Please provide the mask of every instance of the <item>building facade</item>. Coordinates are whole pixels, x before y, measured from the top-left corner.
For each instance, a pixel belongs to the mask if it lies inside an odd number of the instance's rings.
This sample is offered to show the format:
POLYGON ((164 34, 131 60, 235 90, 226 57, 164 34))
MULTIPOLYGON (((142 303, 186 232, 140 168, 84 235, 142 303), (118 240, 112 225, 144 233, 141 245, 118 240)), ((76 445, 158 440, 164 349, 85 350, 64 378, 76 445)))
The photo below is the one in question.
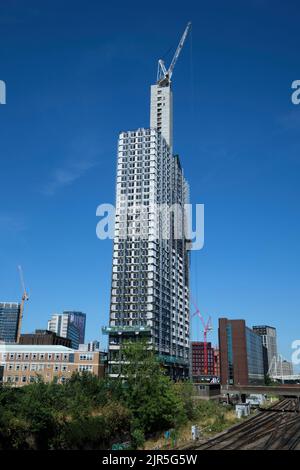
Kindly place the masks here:
POLYGON ((70 323, 72 324, 78 329, 79 333, 79 343, 82 344, 84 343, 85 339, 86 318, 86 314, 82 312, 78 311, 65 311, 64 310, 63 315, 68 316, 70 319, 70 323))
POLYGON ((94 340, 87 343, 81 344, 79 346, 79 350, 82 351, 88 351, 92 352, 96 351, 100 351, 100 343, 98 340, 94 340))
POLYGON ((188 375, 189 361, 189 243, 185 237, 186 229, 186 219, 183 214, 184 206, 189 200, 189 188, 184 176, 179 157, 173 155, 172 146, 173 110, 171 83, 162 85, 158 84, 151 86, 150 128, 121 132, 119 136, 116 191, 115 235, 114 240, 110 316, 110 327, 103 330, 109 334, 109 370, 112 377, 121 373, 120 346, 125 339, 135 340, 143 336, 159 355, 173 377, 184 377, 188 375))
POLYGON ((205 361, 204 342, 191 341, 191 345, 192 365, 192 375, 194 380, 201 377, 205 376, 214 377, 215 375, 215 360, 214 349, 209 341, 207 344, 207 369, 206 371, 205 361))
POLYGON ((33 333, 21 334, 19 344, 26 345, 59 345, 71 348, 71 339, 59 336, 55 332, 47 330, 42 330, 38 329, 33 333))
POLYGON ((261 336, 257 334, 251 329, 247 327, 244 320, 230 320, 226 318, 219 318, 219 337, 220 359, 220 377, 222 385, 230 385, 264 384, 264 357, 262 340, 261 336))
POLYGON ((0 383, 9 383, 15 386, 27 385, 36 381, 41 376, 45 382, 50 382, 55 379, 61 384, 71 377, 74 372, 82 372, 87 371, 99 377, 104 377, 105 365, 102 361, 100 352, 80 352, 76 350, 62 346, 54 345, 22 345, 18 344, 12 345, 4 344, 0 344, 0 383))
POLYGON ((17 342, 17 334, 18 324, 20 312, 20 303, 8 302, 0 302, 0 341, 7 342, 17 342))
POLYGON ((214 348, 214 376, 216 377, 220 377, 220 353, 218 348, 214 348))
POLYGON ((48 325, 47 329, 54 332, 58 335, 65 338, 69 338, 71 340, 72 348, 78 349, 79 345, 80 344, 84 343, 85 333, 86 314, 81 312, 72 311, 68 311, 61 314, 53 314, 50 320, 48 321, 48 325))
POLYGON ((277 347, 277 335, 276 328, 270 326, 264 325, 256 325, 258 326, 253 326, 253 331, 254 331, 262 337, 262 340, 263 344, 267 351, 268 366, 267 369, 269 369, 271 365, 274 360, 275 357, 276 359, 278 354, 277 347))

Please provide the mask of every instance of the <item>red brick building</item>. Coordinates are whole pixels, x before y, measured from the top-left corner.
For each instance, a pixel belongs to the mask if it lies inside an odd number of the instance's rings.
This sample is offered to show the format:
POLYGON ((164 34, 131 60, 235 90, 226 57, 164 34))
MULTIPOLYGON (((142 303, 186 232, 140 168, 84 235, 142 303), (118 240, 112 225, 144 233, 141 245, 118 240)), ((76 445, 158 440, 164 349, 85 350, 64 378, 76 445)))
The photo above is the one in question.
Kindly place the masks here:
POLYGON ((192 377, 206 376, 205 375, 211 376, 215 376, 215 364, 214 349, 209 341, 207 344, 207 353, 208 363, 207 374, 205 370, 204 351, 204 342, 191 342, 192 358, 192 377))
POLYGON ((222 385, 226 385, 237 384, 241 385, 254 384, 260 384, 264 383, 264 363, 263 346, 261 337, 245 325, 245 320, 240 319, 234 320, 230 320, 226 318, 219 318, 219 337, 220 359, 220 379, 222 385))

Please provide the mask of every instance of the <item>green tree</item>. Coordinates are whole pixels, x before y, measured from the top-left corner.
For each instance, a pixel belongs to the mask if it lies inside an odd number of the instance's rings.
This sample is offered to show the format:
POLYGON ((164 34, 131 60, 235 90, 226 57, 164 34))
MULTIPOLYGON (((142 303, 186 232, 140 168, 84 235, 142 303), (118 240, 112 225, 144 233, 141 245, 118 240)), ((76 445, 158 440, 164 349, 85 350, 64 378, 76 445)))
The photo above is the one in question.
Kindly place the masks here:
POLYGON ((154 353, 146 342, 139 341, 137 342, 124 344, 122 348, 122 357, 123 361, 122 373, 124 382, 124 395, 125 403, 131 411, 134 419, 137 424, 135 429, 139 429, 147 433, 167 429, 175 426, 186 419, 186 416, 183 403, 175 389, 174 383, 166 376, 162 367, 154 353))

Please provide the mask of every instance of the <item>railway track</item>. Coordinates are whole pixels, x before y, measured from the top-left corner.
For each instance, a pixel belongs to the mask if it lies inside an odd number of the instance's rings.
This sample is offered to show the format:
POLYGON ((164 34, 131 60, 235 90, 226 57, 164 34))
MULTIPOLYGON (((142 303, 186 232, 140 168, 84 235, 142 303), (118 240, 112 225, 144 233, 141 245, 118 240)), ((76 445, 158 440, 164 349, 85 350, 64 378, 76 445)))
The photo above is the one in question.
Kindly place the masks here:
POLYGON ((197 450, 293 450, 300 449, 300 418, 298 401, 294 399, 284 399, 266 411, 259 411, 255 416, 219 435, 201 444, 194 446, 197 450))

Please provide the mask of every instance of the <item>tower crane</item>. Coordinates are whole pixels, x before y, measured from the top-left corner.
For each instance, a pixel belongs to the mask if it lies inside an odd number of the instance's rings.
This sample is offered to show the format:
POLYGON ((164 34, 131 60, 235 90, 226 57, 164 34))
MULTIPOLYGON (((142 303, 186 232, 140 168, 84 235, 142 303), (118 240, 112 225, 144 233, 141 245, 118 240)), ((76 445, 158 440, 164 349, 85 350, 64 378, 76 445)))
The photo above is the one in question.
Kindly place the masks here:
POLYGON ((29 297, 26 290, 24 280, 22 268, 20 265, 18 267, 20 278, 22 290, 22 298, 21 302, 17 328, 17 343, 19 343, 21 332, 22 322, 25 302, 29 300, 29 297))
POLYGON ((203 343, 204 351, 204 375, 208 375, 208 357, 207 340, 207 336, 210 331, 212 331, 212 323, 211 316, 209 316, 208 320, 206 323, 198 307, 194 301, 192 299, 192 302, 196 310, 195 311, 192 315, 192 319, 195 315, 199 317, 202 323, 203 327, 203 333, 204 339, 203 343))
POLYGON ((164 59, 159 59, 158 63, 157 82, 159 85, 165 87, 165 86, 169 86, 171 82, 171 78, 174 70, 175 65, 180 54, 186 39, 188 35, 191 28, 191 22, 188 22, 188 23, 182 36, 179 43, 171 63, 167 71, 164 61, 162 60, 164 59))

